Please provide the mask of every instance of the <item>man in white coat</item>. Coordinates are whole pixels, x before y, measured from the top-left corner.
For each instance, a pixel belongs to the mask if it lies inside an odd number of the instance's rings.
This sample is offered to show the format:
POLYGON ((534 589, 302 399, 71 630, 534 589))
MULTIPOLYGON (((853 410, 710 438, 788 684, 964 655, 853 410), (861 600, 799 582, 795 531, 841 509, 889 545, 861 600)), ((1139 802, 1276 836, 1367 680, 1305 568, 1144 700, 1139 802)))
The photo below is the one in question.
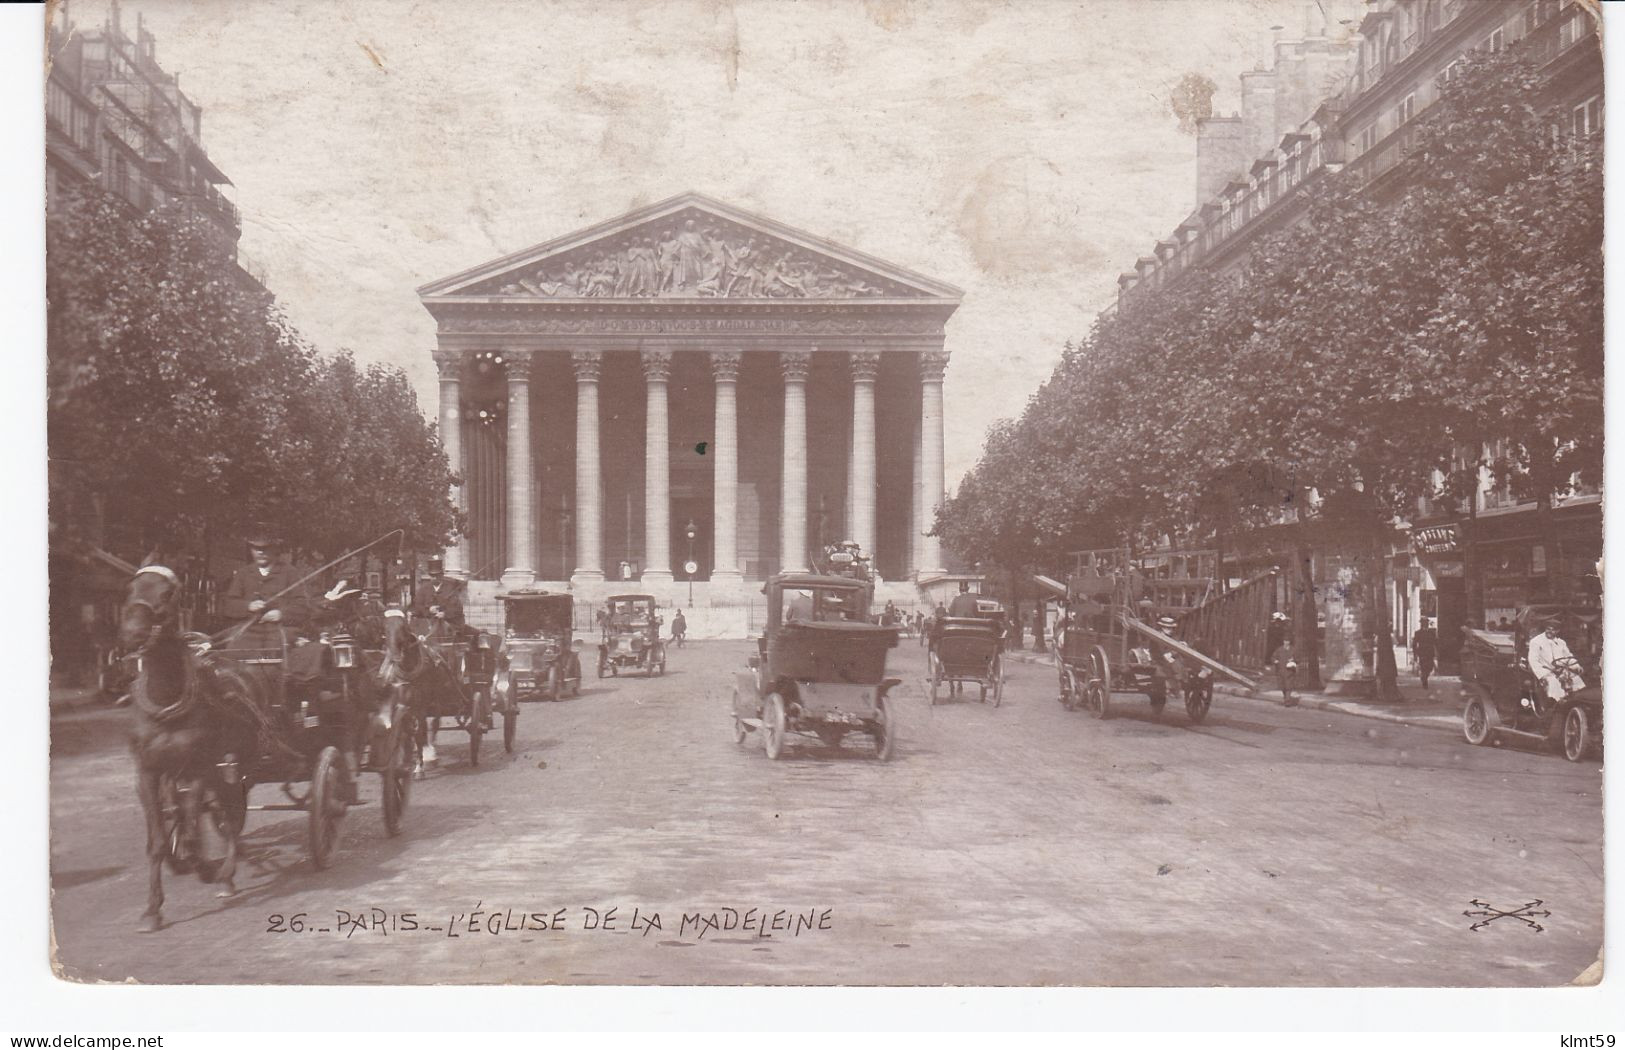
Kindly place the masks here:
POLYGON ((1531 639, 1528 650, 1528 662, 1531 672, 1540 680, 1550 700, 1560 701, 1573 692, 1585 688, 1585 683, 1577 672, 1578 664, 1565 641, 1557 633, 1557 622, 1548 619, 1542 632, 1531 639))

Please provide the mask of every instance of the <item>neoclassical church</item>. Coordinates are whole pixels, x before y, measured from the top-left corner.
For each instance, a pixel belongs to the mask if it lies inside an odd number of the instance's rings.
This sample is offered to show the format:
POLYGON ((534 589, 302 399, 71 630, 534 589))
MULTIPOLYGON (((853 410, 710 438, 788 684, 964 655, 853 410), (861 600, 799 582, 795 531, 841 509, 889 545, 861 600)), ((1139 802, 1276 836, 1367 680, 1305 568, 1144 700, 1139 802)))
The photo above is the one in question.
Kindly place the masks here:
POLYGON ((687 193, 422 286, 417 294, 436 322, 440 428, 453 467, 465 480, 458 497, 468 516, 468 532, 445 554, 447 571, 471 579, 471 594, 534 585, 594 598, 614 589, 670 594, 693 585, 697 604, 723 604, 776 572, 809 568, 824 545, 851 537, 870 553, 883 580, 910 585, 943 575, 938 539, 925 534, 944 492, 942 385, 947 359, 944 328, 963 296, 957 288, 698 194, 687 193))

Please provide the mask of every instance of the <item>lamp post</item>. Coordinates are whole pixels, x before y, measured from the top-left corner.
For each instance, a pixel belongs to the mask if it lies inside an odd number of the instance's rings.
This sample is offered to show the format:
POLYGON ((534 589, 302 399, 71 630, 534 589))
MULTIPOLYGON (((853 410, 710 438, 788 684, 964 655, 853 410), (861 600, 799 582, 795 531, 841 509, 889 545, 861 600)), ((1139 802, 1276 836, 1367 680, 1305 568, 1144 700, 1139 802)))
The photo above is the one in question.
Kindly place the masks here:
POLYGON ((689 519, 686 526, 685 532, 688 543, 687 559, 685 565, 685 573, 688 578, 688 605, 692 609, 692 588, 694 573, 697 566, 694 560, 694 543, 696 536, 696 527, 693 519, 689 519))

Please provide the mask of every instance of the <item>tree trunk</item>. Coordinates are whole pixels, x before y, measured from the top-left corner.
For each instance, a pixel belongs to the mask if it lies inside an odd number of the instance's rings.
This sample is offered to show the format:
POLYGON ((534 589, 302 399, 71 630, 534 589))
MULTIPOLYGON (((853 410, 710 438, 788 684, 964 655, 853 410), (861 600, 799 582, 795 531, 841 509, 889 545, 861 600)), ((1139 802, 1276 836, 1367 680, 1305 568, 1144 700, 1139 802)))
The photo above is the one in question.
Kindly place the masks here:
POLYGON ((1392 628, 1388 598, 1390 560, 1387 549, 1385 524, 1379 521, 1373 533, 1373 553, 1376 570, 1373 575, 1374 599, 1374 612, 1377 618, 1376 649, 1374 656, 1375 690, 1377 699, 1388 701, 1400 699, 1397 681, 1397 667, 1394 655, 1392 628))
POLYGON ((1323 685, 1320 673, 1320 641, 1318 627, 1318 607, 1315 600, 1313 576, 1313 551, 1296 541, 1291 548, 1293 567, 1290 586, 1296 591, 1292 617, 1294 640, 1294 651, 1297 657, 1302 688, 1306 691, 1318 691, 1323 685))

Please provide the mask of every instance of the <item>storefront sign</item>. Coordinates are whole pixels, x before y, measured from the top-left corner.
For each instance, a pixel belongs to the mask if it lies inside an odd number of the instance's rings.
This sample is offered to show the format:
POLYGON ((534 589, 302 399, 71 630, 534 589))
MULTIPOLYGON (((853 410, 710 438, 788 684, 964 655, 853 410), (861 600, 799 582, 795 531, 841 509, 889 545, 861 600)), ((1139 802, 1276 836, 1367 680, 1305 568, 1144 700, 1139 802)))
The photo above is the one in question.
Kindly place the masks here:
POLYGON ((1430 526, 1413 530, 1412 541, 1416 550, 1422 553, 1433 554, 1448 553, 1458 549, 1460 541, 1460 533, 1458 524, 1453 523, 1448 525, 1430 526))
POLYGON ((1453 559, 1435 561, 1429 568, 1435 579, 1444 578, 1459 578, 1464 576, 1464 567, 1461 561, 1453 559))

